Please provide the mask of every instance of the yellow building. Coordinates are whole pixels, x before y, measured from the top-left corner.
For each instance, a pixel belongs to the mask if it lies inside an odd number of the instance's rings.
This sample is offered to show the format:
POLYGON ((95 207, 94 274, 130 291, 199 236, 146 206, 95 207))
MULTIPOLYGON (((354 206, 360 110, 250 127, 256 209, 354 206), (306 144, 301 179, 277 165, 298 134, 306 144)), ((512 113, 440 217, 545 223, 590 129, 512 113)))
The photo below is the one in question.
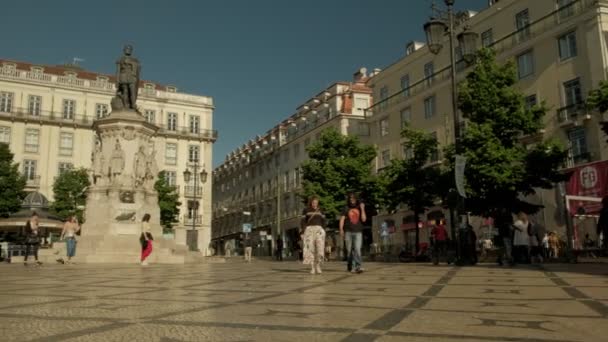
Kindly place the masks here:
MULTIPOLYGON (((502 0, 490 2, 489 7, 478 13, 466 12, 456 16, 456 34, 465 27, 478 34, 478 44, 496 50, 499 61, 513 60, 516 64, 519 81, 518 85, 530 105, 544 101, 550 109, 545 118, 545 128, 536 136, 522 138, 531 144, 541 136, 558 138, 569 147, 568 167, 594 161, 608 159, 605 138, 598 125, 599 117, 585 112, 582 104, 588 92, 598 86, 599 82, 606 79, 606 68, 608 64, 607 36, 608 28, 606 24, 608 2, 593 0, 567 0, 551 1, 502 0)), ((391 159, 406 157, 400 132, 403 123, 408 122, 415 128, 434 133, 441 145, 454 142, 449 42, 446 34, 442 50, 435 56, 425 44, 414 42, 408 45, 404 56, 369 80, 368 84, 373 90, 375 105, 368 110, 370 129, 369 142, 378 147, 377 171, 389 164, 391 159)), ((546 207, 535 219, 549 229, 563 231, 565 223, 558 213, 563 209, 554 191, 540 191, 533 201, 546 207)), ((403 210, 393 215, 381 215, 373 221, 376 233, 383 221, 395 222, 397 232, 391 235, 393 244, 401 244, 406 241, 413 245, 413 230, 409 234, 411 212, 403 210)), ((458 45, 455 50, 457 62, 457 81, 461 81, 469 69, 462 59, 458 45)), ((440 206, 429 211, 441 210, 440 206)), ((442 160, 439 154, 435 160, 442 160)))
MULTIPOLYGON (((115 93, 114 77, 84 70, 76 66, 52 66, 5 60, 0 60, 0 142, 9 144, 15 160, 27 179, 27 190, 40 192, 52 201, 54 180, 62 171, 72 168, 90 168, 95 139, 92 123, 110 112, 110 102, 115 93)), ((160 127, 155 142, 158 168, 167 172, 169 182, 179 187, 182 205, 179 226, 199 229, 198 246, 203 251, 209 245, 211 213, 211 180, 205 184, 187 185, 183 180, 183 171, 196 162, 203 168, 210 170, 212 163, 212 144, 217 138, 217 132, 212 130, 213 102, 211 97, 180 93, 174 86, 163 86, 154 82, 142 81, 137 105, 148 121, 160 127), (196 211, 194 201, 200 201, 200 209, 196 211), (192 198, 196 187, 198 199, 192 198)), ((185 243, 185 229, 177 229, 178 242, 185 243)))

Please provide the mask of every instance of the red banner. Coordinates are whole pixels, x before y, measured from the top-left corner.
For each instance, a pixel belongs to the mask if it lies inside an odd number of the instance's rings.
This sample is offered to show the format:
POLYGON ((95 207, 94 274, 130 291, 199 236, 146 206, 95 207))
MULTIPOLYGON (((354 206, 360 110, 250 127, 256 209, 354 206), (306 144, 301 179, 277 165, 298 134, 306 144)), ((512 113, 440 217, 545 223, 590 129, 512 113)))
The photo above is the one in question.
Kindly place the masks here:
MULTIPOLYGON (((566 191, 567 195, 582 196, 602 198, 608 194, 608 161, 601 161, 580 166, 574 169, 571 177, 566 187, 566 191)), ((579 208, 584 208, 587 215, 598 214, 602 206, 601 202, 578 201, 572 200, 570 203, 570 211, 572 215, 577 214, 579 208)))

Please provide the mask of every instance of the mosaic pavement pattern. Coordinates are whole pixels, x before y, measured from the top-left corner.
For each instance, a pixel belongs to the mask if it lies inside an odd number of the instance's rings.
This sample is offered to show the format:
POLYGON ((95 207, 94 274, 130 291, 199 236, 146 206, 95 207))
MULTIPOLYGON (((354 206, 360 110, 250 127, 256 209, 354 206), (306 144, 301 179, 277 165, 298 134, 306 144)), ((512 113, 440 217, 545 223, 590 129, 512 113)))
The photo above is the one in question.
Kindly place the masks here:
POLYGON ((134 265, 46 265, 40 268, 0 264, 0 340, 5 341, 154 341, 168 342, 187 341, 456 341, 605 341, 608 334, 608 265, 546 265, 542 267, 501 268, 492 266, 458 268, 443 266, 404 264, 366 264, 367 271, 359 275, 347 274, 342 263, 329 263, 322 275, 310 275, 305 267, 295 262, 279 262, 260 261, 249 264, 231 261, 227 263, 177 266, 154 265, 144 268, 134 265))

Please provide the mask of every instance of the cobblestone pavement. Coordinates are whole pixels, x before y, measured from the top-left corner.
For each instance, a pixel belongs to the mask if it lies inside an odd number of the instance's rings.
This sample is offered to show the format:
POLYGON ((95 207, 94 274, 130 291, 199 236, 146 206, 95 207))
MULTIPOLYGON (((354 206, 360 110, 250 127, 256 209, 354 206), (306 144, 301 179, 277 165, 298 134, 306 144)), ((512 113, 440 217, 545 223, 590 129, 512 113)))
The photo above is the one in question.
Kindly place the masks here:
POLYGON ((608 335, 608 265, 545 265, 541 267, 502 268, 490 266, 459 268, 415 264, 366 264, 367 272, 357 275, 347 274, 342 263, 329 263, 322 275, 310 275, 305 267, 295 262, 258 261, 251 264, 239 262, 179 266, 153 265, 144 268, 134 265, 49 265, 26 268, 22 265, 0 265, 0 340, 5 341, 295 341, 603 341, 608 335))

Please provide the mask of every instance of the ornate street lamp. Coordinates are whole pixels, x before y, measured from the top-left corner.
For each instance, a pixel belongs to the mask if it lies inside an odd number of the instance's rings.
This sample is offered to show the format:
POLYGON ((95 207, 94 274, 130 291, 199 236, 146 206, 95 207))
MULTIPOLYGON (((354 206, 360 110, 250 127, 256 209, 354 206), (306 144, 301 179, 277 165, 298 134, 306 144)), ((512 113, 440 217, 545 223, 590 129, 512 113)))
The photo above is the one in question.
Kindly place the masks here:
MULTIPOLYGON (((443 49, 443 40, 447 31, 449 37, 449 41, 451 73, 451 84, 454 133, 454 141, 456 156, 460 151, 459 141, 460 137, 461 119, 457 104, 456 68, 455 47, 455 31, 454 6, 455 0, 444 0, 447 10, 443 12, 435 8, 439 13, 439 17, 434 17, 424 24, 428 48, 430 52, 436 55, 443 49)), ((477 48, 477 34, 466 29, 458 35, 458 41, 463 58, 467 63, 471 63, 474 59, 474 54, 477 48)), ((452 238, 456 240, 456 220, 451 219, 451 228, 452 238)), ((451 196, 456 196, 452 202, 458 203, 464 199, 454 191, 450 191, 451 196)), ((459 222, 461 221, 458 212, 460 205, 455 204, 453 207, 459 222)), ((461 246, 458 242, 458 257, 461 258, 461 246)))

